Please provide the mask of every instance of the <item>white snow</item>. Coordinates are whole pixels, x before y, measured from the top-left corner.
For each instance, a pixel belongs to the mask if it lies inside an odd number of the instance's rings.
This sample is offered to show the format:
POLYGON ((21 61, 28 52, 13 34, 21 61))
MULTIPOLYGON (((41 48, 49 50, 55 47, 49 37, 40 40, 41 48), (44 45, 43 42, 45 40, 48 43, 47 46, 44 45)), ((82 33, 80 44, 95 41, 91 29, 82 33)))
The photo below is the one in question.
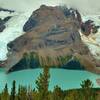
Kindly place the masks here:
POLYGON ((87 15, 94 14, 95 15, 96 14, 100 14, 100 0, 60 0, 65 4, 70 6, 70 7, 78 9, 78 11, 82 13, 83 14, 87 15))
MULTIPOLYGON (((84 35, 80 32, 81 38, 83 41, 88 47, 93 55, 96 59, 100 59, 100 29, 99 27, 98 33, 94 34, 90 34, 88 37, 84 35)), ((100 21, 99 17, 100 15, 89 15, 91 16, 87 15, 89 16, 82 16, 84 22, 85 21, 89 19, 93 20, 95 24, 100 26, 100 21)))
POLYGON ((100 14, 96 15, 80 15, 82 16, 82 20, 85 21, 91 19, 89 20, 93 20, 96 25, 100 25, 100 14))
POLYGON ((8 16, 14 16, 15 13, 13 13, 1 11, 0 14, 0 18, 3 19, 8 16))
MULTIPOLYGON (((21 35, 24 34, 23 29, 22 31, 23 26, 28 19, 32 12, 26 12, 24 13, 20 12, 18 13, 13 13, 11 16, 13 16, 8 22, 7 24, 6 22, 6 26, 7 28, 1 33, 0 34, 0 60, 4 60, 8 58, 7 57, 6 55, 8 51, 7 50, 7 43, 8 43, 21 35)), ((87 37, 80 32, 81 36, 81 37, 83 41, 89 48, 91 52, 94 56, 95 58, 100 59, 100 30, 99 28, 99 32, 94 35, 95 34, 92 34, 87 37)), ((82 16, 84 22, 85 21, 89 19, 92 19, 96 25, 100 25, 100 22, 99 15, 93 15, 91 16, 82 16)), ((10 16, 9 14, 5 14, 1 16, 5 16, 3 18, 7 16, 10 16)))
MULTIPOLYGON (((7 8, 13 10, 15 10, 19 13, 11 13, 13 14, 6 12, 0 12, 0 18, 4 19, 5 17, 9 16, 13 16, 6 24, 6 29, 2 32, 0 34, 0 60, 4 60, 8 58, 7 57, 6 55, 8 51, 7 50, 7 43, 8 43, 21 35, 25 33, 23 31, 22 29, 24 24, 27 20, 31 14, 33 10, 37 9, 42 4, 51 5, 53 6, 61 4, 61 3, 68 4, 68 6, 78 7, 78 10, 81 11, 82 14, 86 14, 83 16, 82 15, 83 21, 90 19, 95 20, 93 21, 97 24, 95 25, 100 25, 100 12, 98 13, 100 10, 99 2, 96 2, 95 1, 95 0, 87 0, 89 1, 85 0, 81 1, 82 0, 75 0, 73 3, 73 0, 42 0, 9 0, 9 3, 8 0, 0 0, 0 7, 7 8), (99 14, 97 15, 91 15, 89 14, 94 14, 92 13, 99 14), (94 6, 94 2, 95 2, 95 4, 94 6), (22 12, 19 12, 20 11, 22 12)), ((99 32, 94 35, 90 35, 87 37, 80 32, 81 36, 81 37, 83 41, 89 48, 91 52, 94 56, 95 58, 100 59, 100 29, 99 32)), ((97 0, 98 1, 100 0, 97 0)))
POLYGON ((1 11, 0 14, 0 18, 4 19, 5 17, 9 16, 13 16, 8 22, 7 24, 6 22, 6 29, 2 32, 0 34, 0 60, 6 60, 7 58, 7 44, 11 41, 23 34, 24 34, 23 29, 22 31, 23 26, 30 16, 34 10, 38 9, 41 6, 39 5, 45 4, 49 6, 54 6, 58 5, 63 1, 61 0, 48 0, 50 1, 46 0, 8 0, 10 1, 6 0, 0 0, 0 7, 12 10, 14 10, 19 13, 12 13, 12 14, 10 13, 1 11))
MULTIPOLYGON (((6 29, 2 32, 0 34, 0 60, 4 60, 8 58, 7 57, 6 55, 8 51, 7 50, 7 44, 11 41, 23 34, 24 34, 23 30, 23 26, 28 19, 32 12, 27 12, 23 13, 19 12, 20 13, 15 13, 11 14, 11 16, 13 16, 6 24, 6 29)), ((9 16, 8 12, 7 14, 4 13, 4 15, 5 15, 7 15, 3 17, 4 19, 4 17, 9 16)), ((2 14, 0 12, 0 15, 4 16, 3 15, 3 13, 2 14)))
POLYGON ((0 0, 0 7, 11 9, 13 10, 25 12, 26 11, 27 12, 28 11, 32 11, 39 8, 41 6, 39 5, 45 4, 51 6, 59 5, 63 0, 0 0))

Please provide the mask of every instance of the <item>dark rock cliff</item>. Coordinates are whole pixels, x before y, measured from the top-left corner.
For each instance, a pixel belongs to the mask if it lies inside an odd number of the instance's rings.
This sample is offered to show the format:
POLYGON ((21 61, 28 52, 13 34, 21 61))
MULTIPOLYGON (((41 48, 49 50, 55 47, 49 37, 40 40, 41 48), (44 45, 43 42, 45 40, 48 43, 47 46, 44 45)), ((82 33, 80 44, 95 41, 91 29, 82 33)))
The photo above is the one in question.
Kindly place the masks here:
MULTIPOLYGON (((0 18, 0 32, 1 32, 6 28, 5 24, 11 17, 12 16, 8 16, 3 19, 0 18)), ((0 12, 3 11, 4 12, 13 13, 15 11, 11 10, 5 9, 4 8, 0 8, 0 12)))
POLYGON ((4 8, 0 8, 0 12, 1 11, 12 13, 16 11, 13 10, 6 9, 4 8))
POLYGON ((95 33, 93 34, 97 33, 100 26, 96 26, 92 20, 87 20, 87 21, 81 24, 81 29, 84 35, 85 34, 87 36, 92 33, 95 33))
POLYGON ((6 17, 3 19, 0 18, 0 32, 1 32, 6 28, 5 24, 11 17, 12 16, 7 16, 9 17, 6 17))

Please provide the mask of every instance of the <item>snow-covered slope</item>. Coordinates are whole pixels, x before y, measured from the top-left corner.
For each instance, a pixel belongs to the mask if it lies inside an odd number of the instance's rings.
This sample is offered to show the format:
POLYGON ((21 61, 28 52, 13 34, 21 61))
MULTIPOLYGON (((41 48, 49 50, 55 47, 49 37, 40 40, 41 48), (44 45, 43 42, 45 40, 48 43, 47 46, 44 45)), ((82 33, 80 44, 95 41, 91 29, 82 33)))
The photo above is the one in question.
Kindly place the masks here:
POLYGON ((50 6, 50 5, 53 6, 58 5, 64 0, 0 0, 0 7, 7 8, 8 9, 12 9, 18 11, 23 11, 21 12, 25 11, 23 12, 28 11, 32 11, 39 8, 41 4, 42 6, 44 4, 50 6))
POLYGON ((14 13, 7 12, 1 11, 0 12, 0 18, 3 19, 8 16, 14 16, 16 14, 14 13))
POLYGON ((6 55, 8 51, 7 50, 7 43, 8 43, 18 37, 24 33, 23 30, 23 26, 28 19, 31 14, 31 12, 27 12, 23 13, 19 12, 20 13, 13 12, 15 13, 1 12, 0 13, 0 18, 2 18, 2 19, 8 16, 14 16, 6 23, 6 27, 4 31, 0 33, 0 60, 4 60, 8 57, 6 55))
POLYGON ((88 15, 92 14, 96 15, 94 14, 100 14, 100 0, 62 0, 63 3, 66 4, 71 7, 78 9, 80 13, 88 15))
MULTIPOLYGON (((99 28, 98 33, 94 34, 91 34, 88 36, 83 35, 80 31, 81 37, 83 41, 89 48, 91 52, 94 56, 96 59, 100 59, 100 30, 99 28)), ((82 16, 84 22, 85 21, 90 19, 93 20, 95 24, 100 26, 100 15, 92 15, 88 16, 82 16)))
POLYGON ((14 10, 17 12, 13 13, 5 12, 1 11, 0 14, 0 18, 3 19, 8 16, 13 16, 8 22, 7 24, 6 22, 6 29, 1 33, 0 34, 0 60, 4 60, 8 58, 7 57, 6 55, 8 51, 7 50, 7 43, 13 40, 18 37, 24 33, 22 29, 23 29, 23 26, 30 16, 34 10, 38 9, 41 6, 39 5, 45 4, 51 6, 59 5, 62 1, 63 0, 49 0, 51 1, 45 0, 9 0, 9 3, 8 0, 0 0, 0 7, 12 10, 14 10))
MULTIPOLYGON (((6 55, 8 51, 7 50, 7 43, 8 43, 21 35, 24 34, 23 29, 22 31, 23 27, 23 26, 28 19, 32 12, 28 12, 24 13, 21 12, 17 13, 16 12, 12 14, 10 14, 7 12, 1 12, 0 14, 0 18, 2 18, 2 19, 8 16, 13 16, 6 24, 6 29, 1 33, 0 34, 0 60, 4 60, 8 57, 6 55)), ((89 48, 91 52, 94 56, 95 58, 100 59, 100 30, 99 28, 99 32, 94 35, 94 34, 89 35, 88 37, 82 34, 81 33, 80 31, 81 37, 83 41, 89 48)), ((93 15, 95 16, 91 15, 93 16, 82 16, 84 22, 85 21, 89 19, 93 20, 94 21, 96 25, 100 25, 100 22, 99 15, 93 15)))

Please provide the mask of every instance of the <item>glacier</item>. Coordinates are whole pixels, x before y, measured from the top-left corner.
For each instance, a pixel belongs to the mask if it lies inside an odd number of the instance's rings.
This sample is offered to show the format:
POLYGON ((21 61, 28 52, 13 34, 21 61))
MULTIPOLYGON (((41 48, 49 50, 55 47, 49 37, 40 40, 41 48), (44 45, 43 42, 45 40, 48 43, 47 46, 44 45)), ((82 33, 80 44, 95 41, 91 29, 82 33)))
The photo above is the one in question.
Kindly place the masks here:
MULTIPOLYGON (((76 3, 72 4, 72 0, 70 0, 70 3, 69 0, 53 0, 47 1, 49 0, 45 0, 39 1, 41 0, 35 0, 33 3, 33 0, 28 1, 26 0, 20 0, 22 1, 16 0, 10 0, 10 2, 6 2, 9 0, 0 0, 0 7, 3 7, 9 9, 15 10, 15 12, 14 13, 10 13, 1 11, 0 14, 0 18, 3 19, 8 16, 12 16, 12 17, 6 24, 6 29, 2 32, 0 34, 0 60, 2 61, 7 59, 7 52, 8 52, 7 48, 7 44, 11 41, 12 41, 16 38, 22 35, 23 34, 24 34, 23 30, 23 26, 30 16, 34 10, 36 10, 41 4, 45 4, 51 6, 51 5, 54 6, 61 4, 69 4, 67 5, 72 6, 74 7, 79 4, 81 2, 78 0, 74 0, 77 1, 77 4, 76 3)), ((96 59, 100 59, 100 28, 98 32, 99 33, 93 34, 92 34, 87 37, 80 32, 81 37, 83 41, 89 48, 91 52, 96 59)), ((79 11, 81 11, 82 16, 82 20, 85 21, 89 19, 93 20, 96 25, 100 25, 100 13, 97 12, 100 10, 100 7, 97 5, 100 3, 96 2, 96 5, 93 7, 92 7, 94 3, 93 1, 95 0, 93 0, 89 3, 91 4, 88 4, 87 5, 87 9, 82 9, 84 8, 82 8, 78 6, 79 7, 79 11), (98 15, 96 14, 97 15, 93 14, 95 15, 89 13, 85 13, 85 11, 89 11, 87 10, 88 9, 91 9, 90 13, 92 11, 96 13, 98 13, 98 15), (90 6, 88 8, 88 5, 90 6)), ((87 2, 88 1, 84 0, 82 6, 85 7, 85 6, 87 2)))
MULTIPOLYGON (((6 13, 1 12, 0 14, 0 18, 2 18, 2 19, 8 16, 13 16, 6 24, 6 29, 2 32, 0 34, 0 60, 6 60, 7 58, 7 52, 8 54, 7 48, 7 44, 11 41, 12 41, 16 38, 22 35, 23 34, 24 34, 23 30, 23 26, 30 16, 32 12, 30 11, 28 12, 14 12, 14 13, 9 15, 6 11, 6 13)), ((80 32, 81 37, 83 41, 89 48, 91 52, 96 59, 100 59, 100 28, 98 32, 99 33, 88 35, 90 36, 86 36, 84 35, 80 32)), ((100 25, 100 22, 99 15, 93 15, 89 16, 82 16, 82 20, 85 21, 89 19, 93 20, 96 25, 100 25)))
POLYGON ((35 0, 33 3, 33 0, 28 1, 26 0, 10 0, 8 3, 8 0, 0 0, 0 7, 3 8, 9 9, 11 10, 15 10, 15 12, 13 13, 5 12, 1 11, 0 14, 0 18, 3 19, 8 16, 12 16, 12 17, 6 24, 6 29, 2 32, 0 34, 0 61, 3 61, 7 59, 7 55, 8 51, 7 48, 7 44, 11 41, 12 41, 16 38, 22 35, 23 34, 24 34, 23 30, 23 26, 28 19, 31 15, 33 11, 39 8, 41 4, 45 4, 49 6, 55 6, 61 4, 62 1, 60 0, 49 0, 51 1, 45 0, 35 0))
POLYGON ((8 16, 12 16, 12 18, 6 23, 6 27, 4 31, 0 33, 0 60, 6 60, 7 58, 7 51, 8 53, 7 48, 7 44, 11 41, 12 41, 16 38, 25 33, 23 31, 23 26, 30 16, 32 14, 29 12, 24 12, 26 13, 19 12, 17 13, 15 12, 12 14, 9 13, 8 15, 8 12, 2 13, 1 11, 0 13, 0 17, 3 18, 7 17, 8 16))
MULTIPOLYGON (((80 32, 81 38, 83 42, 87 45, 91 53, 95 58, 100 60, 100 28, 99 28, 97 33, 95 34, 91 34, 88 36, 86 36, 80 32)), ((100 26, 100 17, 99 19, 100 15, 91 15, 83 16, 82 14, 82 20, 85 21, 89 20, 89 19, 94 21, 94 25, 95 23, 96 25, 100 26)))
POLYGON ((0 7, 1 7, 14 10, 20 12, 20 11, 23 12, 32 11, 38 9, 41 5, 45 4, 43 5, 51 6, 55 6, 61 4, 63 0, 0 0, 0 7))

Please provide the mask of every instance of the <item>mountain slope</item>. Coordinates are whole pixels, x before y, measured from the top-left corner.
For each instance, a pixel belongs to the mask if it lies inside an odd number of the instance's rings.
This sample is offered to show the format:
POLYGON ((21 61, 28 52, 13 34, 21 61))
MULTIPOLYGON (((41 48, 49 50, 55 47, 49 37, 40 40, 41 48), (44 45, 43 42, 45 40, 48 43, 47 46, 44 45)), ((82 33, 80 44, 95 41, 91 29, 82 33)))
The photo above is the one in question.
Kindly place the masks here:
MULTIPOLYGON (((83 35, 80 31, 80 33, 82 41, 89 47, 90 51, 95 58, 99 60, 100 60, 100 27, 98 31, 96 34, 93 34, 93 33, 88 36, 83 35)), ((82 16, 84 22, 85 21, 90 19, 93 20, 96 25, 100 26, 100 18, 99 17, 100 15, 93 15, 89 16, 82 16)))
MULTIPOLYGON (((23 54, 25 53, 29 53, 33 52, 33 53, 37 54, 40 64, 39 66, 43 64, 46 65, 53 65, 58 66, 63 63, 63 65, 66 65, 67 62, 69 63, 69 59, 68 62, 67 59, 70 55, 70 59, 74 58, 79 60, 84 67, 88 70, 98 73, 100 72, 97 67, 99 67, 100 65, 99 61, 100 57, 99 50, 100 52, 99 45, 99 31, 95 34, 89 33, 88 37, 82 33, 81 28, 81 24, 86 21, 92 19, 95 23, 95 24, 100 26, 100 20, 99 15, 91 16, 82 16, 82 18, 80 14, 77 10, 70 8, 72 9, 57 7, 50 7, 43 5, 38 9, 31 14, 31 11, 25 12, 15 12, 11 13, 7 12, 4 11, 0 12, 0 18, 4 19, 7 17, 11 16, 11 18, 7 21, 5 25, 6 27, 3 32, 0 33, 0 39, 1 37, 0 44, 0 59, 1 61, 6 60, 6 65, 4 65, 4 62, 0 62, 6 67, 8 71, 15 71, 18 66, 20 62, 23 58, 23 54), (48 62, 48 55, 52 60, 48 62), (61 59, 65 59, 66 63, 61 60, 61 59), (7 47, 8 44, 8 49, 7 47)), ((63 66, 62 67, 67 68, 69 68, 67 66, 63 66)), ((24 67, 27 68, 26 64, 24 67)), ((35 65, 32 67, 36 67, 35 65)), ((20 69, 23 69, 23 65, 22 68, 20 69)))
POLYGON ((1 32, 0 33, 0 39, 1 37, 0 44, 0 60, 2 61, 7 59, 7 55, 6 55, 8 51, 7 48, 7 44, 11 41, 23 34, 24 34, 23 30, 23 26, 28 19, 31 13, 29 12, 23 13, 19 12, 15 12, 11 13, 3 11, 0 11, 0 18, 3 19, 9 17, 7 16, 12 16, 5 24, 5 29, 1 32))
MULTIPOLYGON (((28 33, 26 33, 20 37, 9 43, 8 46, 9 53, 11 53, 8 57, 6 65, 8 71, 22 59, 24 53, 28 53, 30 56, 30 53, 33 53, 33 55, 35 54, 39 61, 41 66, 45 65, 48 66, 58 66, 64 64, 65 64, 61 58, 65 58, 66 60, 70 55, 70 60, 73 56, 76 60, 77 58, 80 62, 85 68, 86 69, 96 73, 100 73, 100 70, 95 67, 97 67, 97 62, 96 60, 90 52, 88 48, 83 42, 81 39, 81 37, 79 31, 81 28, 81 24, 82 22, 81 17, 78 11, 73 9, 69 9, 67 8, 65 9, 61 7, 50 7, 43 5, 40 8, 33 12, 30 18, 29 19, 25 24, 23 29, 28 33)), ((67 60, 64 61, 68 62, 67 60)), ((100 63, 98 63, 99 66, 100 64, 100 63)))

